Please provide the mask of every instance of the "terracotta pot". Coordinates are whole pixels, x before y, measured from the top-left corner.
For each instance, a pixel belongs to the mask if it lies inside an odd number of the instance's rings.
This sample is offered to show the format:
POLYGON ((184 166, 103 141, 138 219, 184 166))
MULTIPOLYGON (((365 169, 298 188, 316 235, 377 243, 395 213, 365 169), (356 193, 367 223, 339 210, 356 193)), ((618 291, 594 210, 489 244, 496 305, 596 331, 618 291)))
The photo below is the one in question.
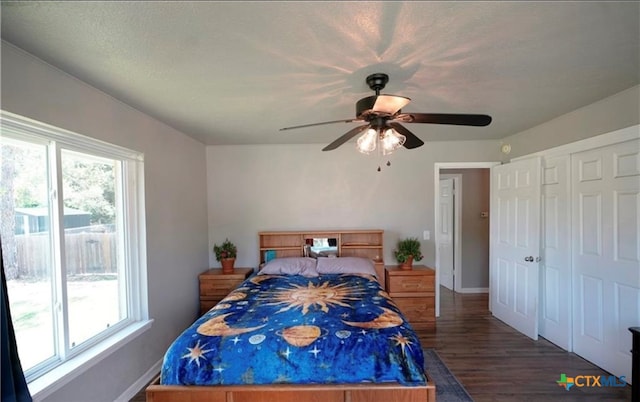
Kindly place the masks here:
POLYGON ((222 268, 222 272, 227 274, 232 273, 234 272, 234 268, 235 258, 224 258, 219 262, 221 262, 222 268))
POLYGON ((412 270, 413 256, 409 256, 405 262, 403 263, 401 263, 400 268, 408 270, 412 270))

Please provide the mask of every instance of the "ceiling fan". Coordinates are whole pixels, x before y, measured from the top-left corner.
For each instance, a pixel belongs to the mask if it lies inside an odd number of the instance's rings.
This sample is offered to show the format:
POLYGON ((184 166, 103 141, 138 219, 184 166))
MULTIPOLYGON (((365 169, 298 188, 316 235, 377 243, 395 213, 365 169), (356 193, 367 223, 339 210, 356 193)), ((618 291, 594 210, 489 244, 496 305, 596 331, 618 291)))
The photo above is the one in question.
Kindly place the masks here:
POLYGON ((368 76, 366 82, 370 89, 375 91, 375 95, 360 99, 356 104, 356 118, 322 122, 281 128, 280 131, 337 123, 367 122, 366 124, 355 127, 322 149, 324 151, 334 150, 360 133, 365 132, 358 140, 358 149, 364 153, 368 153, 376 149, 376 143, 383 149, 383 153, 388 153, 402 146, 408 149, 413 149, 421 146, 425 143, 400 123, 423 123, 473 126, 485 126, 491 123, 492 117, 482 114, 453 114, 431 113, 402 113, 401 108, 407 105, 412 99, 401 96, 382 94, 380 92, 388 82, 389 78, 387 74, 381 73, 376 73, 368 76))

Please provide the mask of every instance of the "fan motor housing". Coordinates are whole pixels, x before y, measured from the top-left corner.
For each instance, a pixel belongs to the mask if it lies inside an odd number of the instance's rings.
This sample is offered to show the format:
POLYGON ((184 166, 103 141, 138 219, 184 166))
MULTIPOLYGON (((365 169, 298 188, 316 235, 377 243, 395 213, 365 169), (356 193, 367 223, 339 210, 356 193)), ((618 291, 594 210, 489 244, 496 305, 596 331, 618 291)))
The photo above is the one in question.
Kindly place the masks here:
POLYGON ((366 82, 370 89, 376 91, 376 94, 379 94, 379 91, 384 88, 387 83, 388 83, 389 79, 388 75, 383 73, 376 73, 370 75, 366 77, 366 82))

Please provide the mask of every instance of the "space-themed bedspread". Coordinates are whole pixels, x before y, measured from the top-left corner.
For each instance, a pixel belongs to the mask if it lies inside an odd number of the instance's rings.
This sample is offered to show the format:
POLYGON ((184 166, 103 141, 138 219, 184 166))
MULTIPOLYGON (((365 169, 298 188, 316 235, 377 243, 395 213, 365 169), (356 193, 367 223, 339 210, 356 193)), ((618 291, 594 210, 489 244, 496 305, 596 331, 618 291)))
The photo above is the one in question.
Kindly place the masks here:
POLYGON ((424 358, 418 338, 398 309, 373 276, 341 274, 315 277, 262 275, 252 276, 180 335, 166 352, 161 373, 161 385, 305 384, 318 383, 398 382, 410 386, 427 384, 423 366, 424 358))

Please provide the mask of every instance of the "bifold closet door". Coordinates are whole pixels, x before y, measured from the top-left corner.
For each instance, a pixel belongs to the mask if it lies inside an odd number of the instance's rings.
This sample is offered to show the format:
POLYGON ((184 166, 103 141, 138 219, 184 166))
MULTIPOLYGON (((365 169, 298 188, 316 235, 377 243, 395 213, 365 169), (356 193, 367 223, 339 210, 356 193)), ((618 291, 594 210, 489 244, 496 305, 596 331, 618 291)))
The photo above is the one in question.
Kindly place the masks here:
POLYGON ((578 153, 572 155, 572 237, 573 271, 573 334, 574 352, 617 376, 626 376, 627 381, 631 381, 631 335, 627 328, 633 326, 640 326, 640 139, 578 153))
POLYGON ((572 303, 571 290, 571 209, 570 155, 565 155, 557 157, 544 158, 542 178, 542 235, 541 244, 542 252, 540 286, 541 291, 540 300, 539 334, 546 339, 566 350, 571 351, 571 307, 572 303))

